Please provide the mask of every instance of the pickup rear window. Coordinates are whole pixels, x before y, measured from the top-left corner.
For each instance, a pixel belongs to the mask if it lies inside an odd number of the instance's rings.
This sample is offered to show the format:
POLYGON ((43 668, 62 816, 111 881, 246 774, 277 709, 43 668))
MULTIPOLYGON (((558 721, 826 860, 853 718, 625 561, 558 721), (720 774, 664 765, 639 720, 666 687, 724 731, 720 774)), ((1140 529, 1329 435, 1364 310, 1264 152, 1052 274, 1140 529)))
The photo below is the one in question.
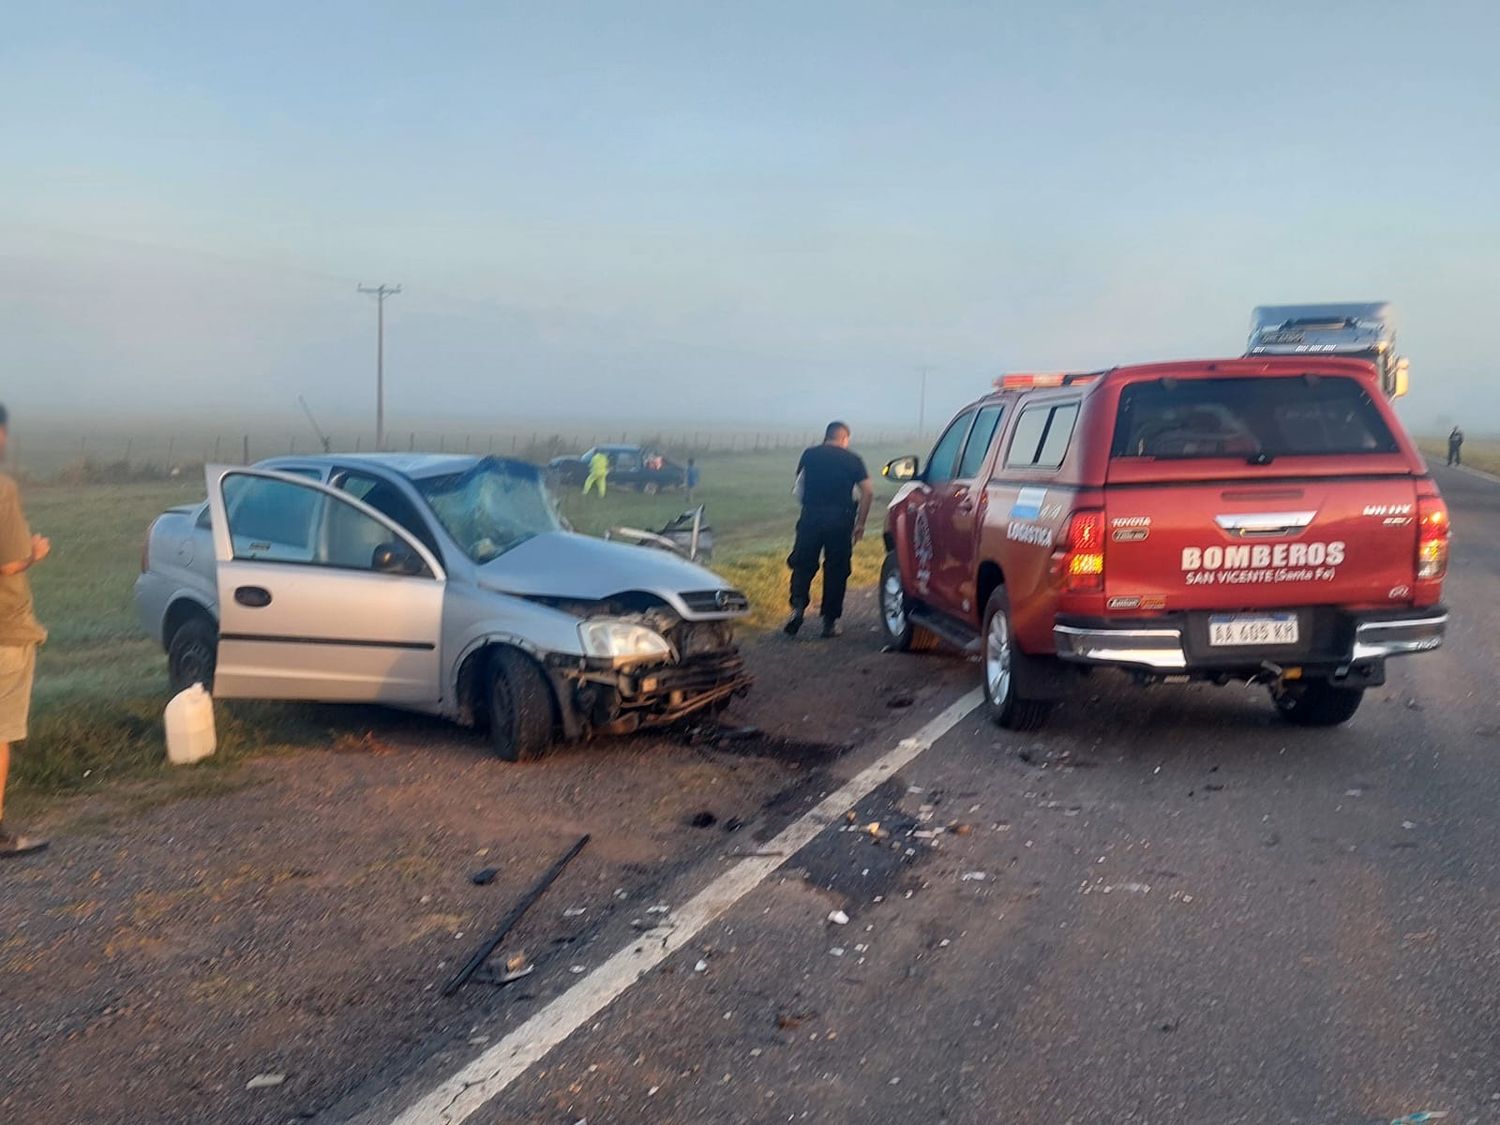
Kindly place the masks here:
POLYGON ((1129 385, 1122 389, 1112 448, 1114 458, 1183 459, 1238 457, 1252 460, 1282 456, 1335 456, 1398 452, 1399 446, 1367 389, 1354 379, 1334 376, 1259 377, 1244 378, 1156 380, 1129 385))

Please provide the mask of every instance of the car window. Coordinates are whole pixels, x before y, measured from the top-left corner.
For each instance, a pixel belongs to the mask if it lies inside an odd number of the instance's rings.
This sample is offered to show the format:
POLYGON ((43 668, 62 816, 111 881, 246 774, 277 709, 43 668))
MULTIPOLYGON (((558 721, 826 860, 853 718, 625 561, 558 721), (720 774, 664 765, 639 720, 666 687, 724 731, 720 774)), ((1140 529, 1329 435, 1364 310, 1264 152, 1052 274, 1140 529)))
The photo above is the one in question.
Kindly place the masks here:
MULTIPOLYGON (((198 514, 195 525, 198 529, 210 529, 212 525, 212 506, 205 502, 198 514)), ((321 471, 307 468, 278 468, 276 471, 304 477, 314 480, 321 480, 321 471)))
POLYGON ((535 466, 488 457, 463 474, 419 479, 414 483, 437 520, 471 560, 484 564, 534 537, 565 528, 535 466))
POLYGON ((929 484, 941 483, 954 479, 959 453, 974 416, 974 410, 965 412, 955 419, 939 439, 929 460, 924 479, 929 484))
POLYGON ((635 453, 625 452, 620 452, 613 455, 614 463, 613 468, 617 471, 633 471, 640 467, 635 453))
POLYGON ((1122 389, 1111 456, 1169 459, 1303 455, 1350 455, 1397 452, 1399 446, 1368 392, 1357 380, 1341 377, 1262 377, 1137 382, 1122 389))
POLYGON ((415 505, 396 485, 367 473, 351 471, 336 480, 336 487, 354 496, 398 524, 440 558, 441 553, 430 527, 415 505))
POLYGON ((234 559, 285 562, 358 570, 373 570, 376 549, 400 540, 398 535, 377 520, 347 504, 308 487, 291 482, 240 474, 229 474, 222 483, 234 559))
POLYGON ((1003 407, 998 405, 984 406, 978 411, 959 464, 957 479, 970 480, 977 476, 982 467, 1002 414, 1003 407))
POLYGON ((1024 408, 1018 418, 1005 463, 1007 468, 1052 470, 1060 467, 1066 455, 1079 412, 1079 403, 1071 402, 1060 404, 1039 404, 1024 408))

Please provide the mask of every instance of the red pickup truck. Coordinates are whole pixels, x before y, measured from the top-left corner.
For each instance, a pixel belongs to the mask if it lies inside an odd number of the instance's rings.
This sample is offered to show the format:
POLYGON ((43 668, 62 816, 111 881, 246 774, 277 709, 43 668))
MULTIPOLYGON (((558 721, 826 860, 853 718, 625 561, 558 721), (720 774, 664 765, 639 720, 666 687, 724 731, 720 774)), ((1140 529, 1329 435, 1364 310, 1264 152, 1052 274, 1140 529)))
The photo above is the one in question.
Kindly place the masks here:
POLYGON ((1352 718, 1366 688, 1383 683, 1385 658, 1436 649, 1448 621, 1441 597, 1448 556, 1449 516, 1425 463, 1381 392, 1374 365, 1358 360, 1298 356, 1148 364, 1086 374, 1005 377, 994 393, 964 408, 940 436, 925 467, 911 456, 887 464, 886 476, 908 482, 891 503, 884 534, 887 553, 880 589, 882 619, 892 647, 903 651, 943 640, 981 658, 989 708, 1002 727, 1035 729, 1081 670, 1102 666, 1124 669, 1146 682, 1264 682, 1281 714, 1302 726, 1334 725, 1352 718))

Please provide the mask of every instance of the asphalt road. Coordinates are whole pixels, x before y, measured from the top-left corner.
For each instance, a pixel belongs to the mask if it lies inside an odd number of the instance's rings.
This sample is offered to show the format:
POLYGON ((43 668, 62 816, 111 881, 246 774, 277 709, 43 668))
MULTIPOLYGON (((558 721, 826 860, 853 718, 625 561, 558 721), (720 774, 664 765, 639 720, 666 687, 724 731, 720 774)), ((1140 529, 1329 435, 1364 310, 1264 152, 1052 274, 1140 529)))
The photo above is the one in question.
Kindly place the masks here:
MULTIPOLYGON (((1457 534, 1448 597, 1456 612, 1445 649, 1398 663, 1348 727, 1308 732, 1281 724, 1261 690, 1207 687, 1140 689, 1106 676, 1037 736, 1004 735, 973 714, 863 804, 856 821, 880 820, 891 836, 878 840, 855 826, 831 829, 469 1119, 473 1122, 826 1122, 1375 1123, 1429 1111, 1448 1124, 1500 1121, 1500 778, 1500 694, 1494 678, 1500 539, 1500 485, 1439 470, 1457 534), (971 831, 917 837, 957 821, 971 831)), ((371 1110, 373 1121, 439 1075, 437 1064, 371 1110)), ((915 677, 937 658, 907 657, 915 677)))

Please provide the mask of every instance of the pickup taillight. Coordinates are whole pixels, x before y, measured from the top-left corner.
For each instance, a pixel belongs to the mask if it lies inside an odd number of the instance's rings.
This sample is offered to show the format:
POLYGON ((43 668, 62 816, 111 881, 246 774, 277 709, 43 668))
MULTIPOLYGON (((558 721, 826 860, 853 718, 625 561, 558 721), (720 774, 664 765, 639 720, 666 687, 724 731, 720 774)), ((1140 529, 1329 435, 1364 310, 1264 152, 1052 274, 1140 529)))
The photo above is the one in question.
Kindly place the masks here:
POLYGON ((1420 581, 1435 581, 1444 578, 1447 568, 1449 552, 1450 527, 1448 511, 1443 501, 1437 497, 1421 498, 1418 505, 1418 540, 1416 564, 1416 578, 1420 581))
POLYGON ((1104 588, 1104 514, 1102 510, 1079 510, 1072 514, 1068 524, 1066 547, 1061 566, 1066 591, 1079 593, 1102 592, 1104 588))

